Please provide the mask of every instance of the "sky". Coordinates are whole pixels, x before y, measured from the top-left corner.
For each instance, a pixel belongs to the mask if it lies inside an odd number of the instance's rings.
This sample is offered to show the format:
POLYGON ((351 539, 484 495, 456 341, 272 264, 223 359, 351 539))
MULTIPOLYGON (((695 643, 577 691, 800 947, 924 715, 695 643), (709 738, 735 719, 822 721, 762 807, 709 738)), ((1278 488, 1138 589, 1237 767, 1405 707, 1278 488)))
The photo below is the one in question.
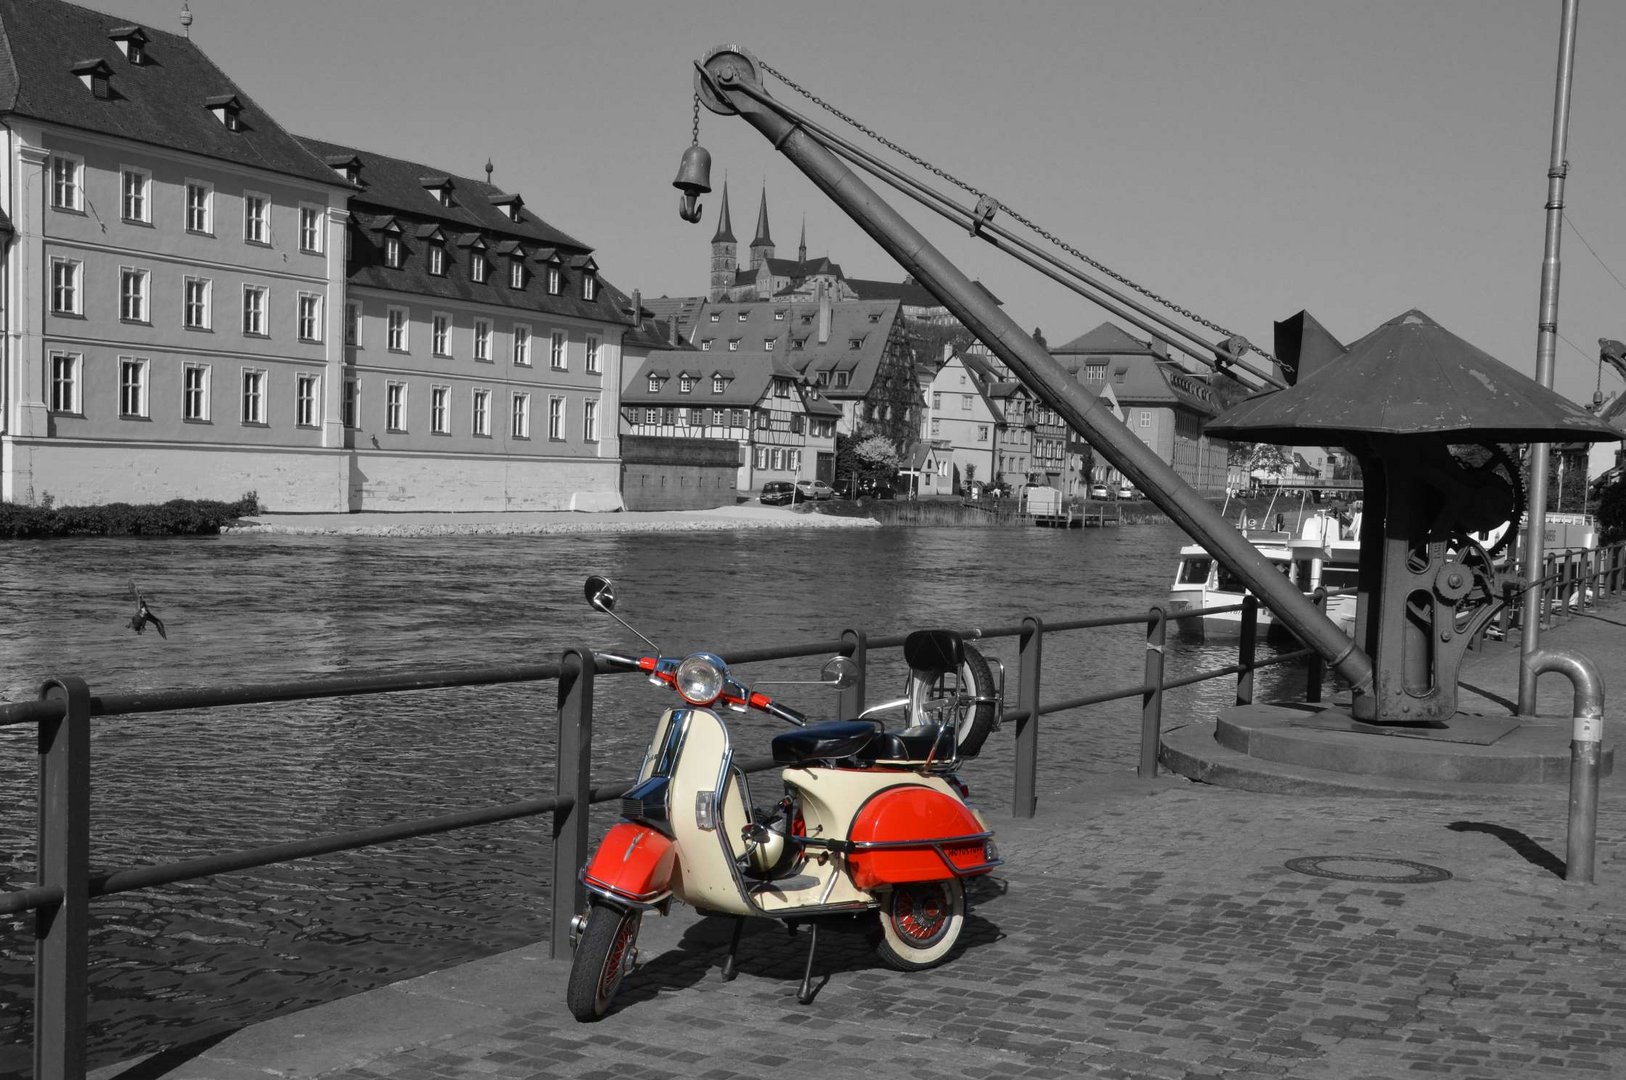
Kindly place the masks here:
MULTIPOLYGON (((287 129, 479 178, 489 157, 497 185, 523 195, 528 209, 591 246, 607 280, 648 297, 703 294, 723 177, 743 254, 765 189, 777 255, 793 257, 804 221, 810 256, 830 255, 850 277, 902 280, 901 269, 746 122, 701 111, 700 141, 713 155, 713 187, 699 225, 680 221, 672 180, 692 134, 692 62, 720 43, 734 43, 882 136, 1000 201, 1147 290, 1268 348, 1274 323, 1304 308, 1346 343, 1413 307, 1520 371, 1533 376, 1562 4, 1557 0, 848 0, 802 3, 681 0, 190 0, 193 40, 287 129)), ((1556 390, 1586 404, 1599 386, 1597 339, 1626 337, 1626 62, 1626 3, 1581 2, 1565 193, 1556 390)), ((893 202, 966 273, 989 286, 1017 322, 1058 345, 1111 316, 911 203, 893 202)), ((181 0, 93 0, 87 5, 176 32, 181 0)), ((770 76, 768 91, 830 125, 835 119, 770 76)), ((1626 393, 1626 381, 1605 369, 1602 393, 1626 393)))

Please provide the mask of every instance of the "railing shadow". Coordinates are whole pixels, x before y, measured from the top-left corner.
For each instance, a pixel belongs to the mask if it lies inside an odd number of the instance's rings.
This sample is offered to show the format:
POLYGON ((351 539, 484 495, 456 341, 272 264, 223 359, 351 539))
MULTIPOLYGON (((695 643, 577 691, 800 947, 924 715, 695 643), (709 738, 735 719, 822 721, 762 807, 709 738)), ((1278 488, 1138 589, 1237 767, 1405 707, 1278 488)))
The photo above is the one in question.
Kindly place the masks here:
POLYGON ((1521 831, 1503 826, 1481 822, 1455 821, 1446 826, 1452 831, 1462 833, 1474 832, 1492 836, 1502 841, 1517 854, 1533 865, 1562 879, 1566 877, 1567 869, 1566 861, 1555 855, 1521 831))

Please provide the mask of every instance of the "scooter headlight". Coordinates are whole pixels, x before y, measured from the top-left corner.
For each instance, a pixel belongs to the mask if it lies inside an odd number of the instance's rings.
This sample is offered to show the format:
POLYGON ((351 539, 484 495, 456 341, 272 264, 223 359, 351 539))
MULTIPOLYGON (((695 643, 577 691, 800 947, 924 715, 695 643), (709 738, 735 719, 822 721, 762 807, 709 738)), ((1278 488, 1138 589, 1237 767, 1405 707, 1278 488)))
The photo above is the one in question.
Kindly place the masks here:
POLYGON ((716 701, 722 693, 727 681, 726 669, 720 657, 709 653, 696 653, 684 659, 677 668, 674 687, 683 699, 693 705, 704 706, 716 701))

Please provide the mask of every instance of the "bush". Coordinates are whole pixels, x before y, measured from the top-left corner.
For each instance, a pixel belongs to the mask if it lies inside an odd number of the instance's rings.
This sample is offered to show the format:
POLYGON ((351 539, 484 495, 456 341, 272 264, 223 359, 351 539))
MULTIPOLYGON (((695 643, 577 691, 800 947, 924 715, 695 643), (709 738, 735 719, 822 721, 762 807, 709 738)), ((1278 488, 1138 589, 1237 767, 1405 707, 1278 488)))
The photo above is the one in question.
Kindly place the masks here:
POLYGON ((162 504, 113 503, 81 507, 27 506, 0 502, 0 538, 13 539, 70 536, 189 535, 216 535, 224 527, 259 512, 257 497, 252 491, 233 504, 212 500, 175 499, 162 504))

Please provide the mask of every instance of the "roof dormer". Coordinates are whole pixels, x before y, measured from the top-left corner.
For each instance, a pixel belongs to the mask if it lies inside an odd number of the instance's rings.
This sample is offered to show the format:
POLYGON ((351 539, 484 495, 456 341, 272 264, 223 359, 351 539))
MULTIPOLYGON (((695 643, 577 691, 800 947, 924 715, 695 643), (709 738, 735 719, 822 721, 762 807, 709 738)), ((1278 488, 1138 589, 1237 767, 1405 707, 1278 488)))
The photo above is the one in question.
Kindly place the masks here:
POLYGON ((443 207, 450 207, 454 205, 452 195, 454 185, 448 176, 426 176, 419 179, 421 186, 443 207))
POLYGON ((138 26, 131 25, 115 28, 108 35, 117 45, 128 61, 133 65, 139 66, 146 63, 145 47, 150 39, 144 30, 138 26))
POLYGON ((357 155, 341 155, 329 155, 324 158, 324 162, 351 183, 359 185, 363 162, 357 155))
POLYGON ((516 194, 497 193, 490 197, 490 202, 505 213, 511 221, 518 223, 523 221, 522 209, 524 204, 522 198, 516 194))
POLYGON ((112 75, 112 69, 106 62, 100 59, 77 61, 70 69, 92 93, 97 99, 108 99, 111 95, 110 79, 112 75))
POLYGON ((243 128, 240 115, 242 107, 240 99, 235 95, 219 95, 206 99, 205 105, 229 131, 238 131, 243 128))

